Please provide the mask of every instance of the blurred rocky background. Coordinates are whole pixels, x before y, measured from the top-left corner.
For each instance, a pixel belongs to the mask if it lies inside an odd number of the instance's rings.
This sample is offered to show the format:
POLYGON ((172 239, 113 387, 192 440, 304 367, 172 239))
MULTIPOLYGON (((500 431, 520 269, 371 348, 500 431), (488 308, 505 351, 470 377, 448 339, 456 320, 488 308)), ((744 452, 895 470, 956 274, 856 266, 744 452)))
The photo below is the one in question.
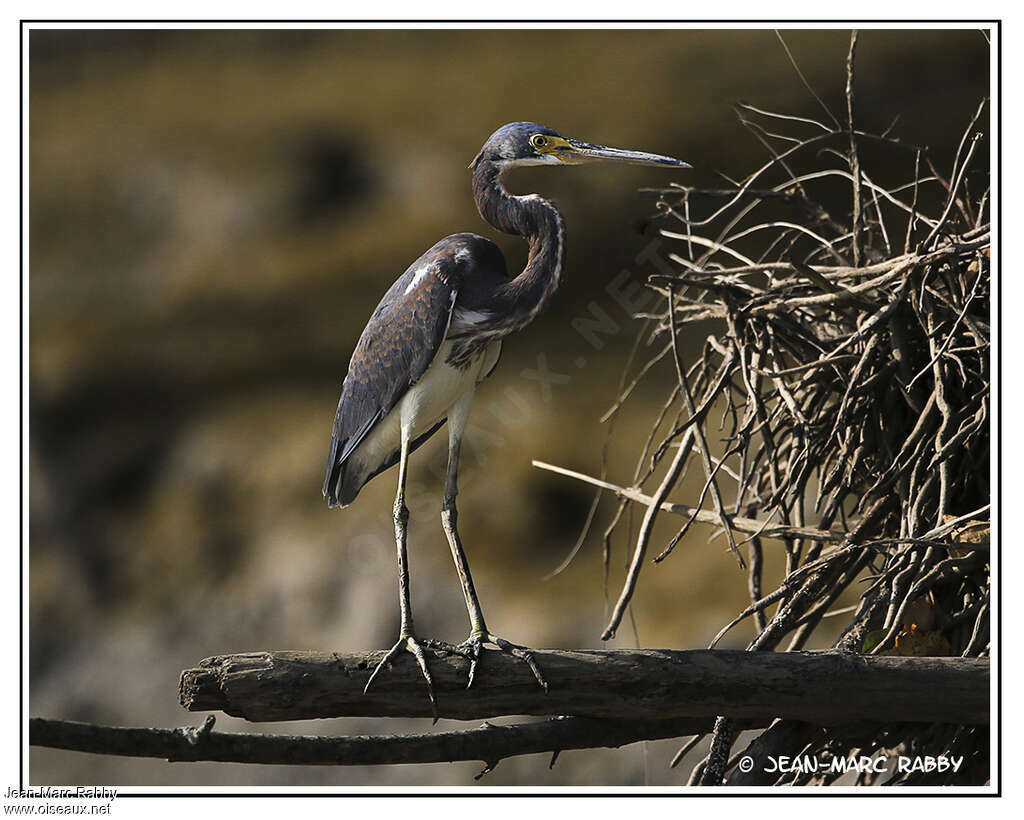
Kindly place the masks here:
MULTIPOLYGON (((264 649, 365 649, 390 647, 399 629, 392 529, 393 472, 376 478, 347 511, 328 511, 320 493, 330 429, 349 354, 378 298, 413 259, 445 234, 469 229, 498 239, 514 272, 521 269, 526 247, 481 223, 472 201, 466 167, 491 130, 508 121, 530 118, 582 139, 676 155, 696 166, 684 175, 642 168, 527 169, 511 180, 516 191, 541 191, 563 207, 569 232, 567 277, 551 311, 506 344, 500 368, 478 393, 464 461, 459 523, 490 627, 501 635, 537 647, 598 647, 609 596, 615 600, 630 543, 613 543, 609 589, 604 588, 600 533, 614 505, 604 502, 591 535, 568 570, 542 581, 572 548, 592 498, 585 486, 531 468, 531 457, 598 474, 606 428, 599 419, 612 403, 637 329, 628 312, 644 306, 635 284, 662 265, 651 198, 639 188, 741 176, 763 162, 764 150, 737 122, 730 105, 739 100, 795 114, 821 115, 772 30, 358 31, 35 30, 30 37, 30 710, 32 715, 136 726, 199 724, 176 704, 177 673, 211 654, 264 649), (604 315, 599 348, 572 322, 604 315)), ((878 132, 900 114, 893 133, 948 158, 989 84, 989 47, 981 32, 864 30, 858 48, 857 98, 862 124, 878 132)), ((699 647, 748 602, 745 577, 708 528, 696 527, 668 561, 644 570, 631 616, 613 646, 699 647)), ((178 764, 32 749, 32 784, 259 785, 461 785, 473 783, 479 764, 343 768, 178 764)), ((459 586, 439 523, 444 435, 416 454, 410 476, 412 602, 421 634, 458 641, 469 631, 459 586)), ((677 784, 688 766, 667 770, 676 741, 565 755, 549 771, 547 755, 505 761, 481 782, 486 785, 677 784)), ((848 32, 803 30, 783 34, 809 83, 832 109, 841 111, 848 32)), ((626 483, 672 371, 667 361, 629 397, 609 453, 609 478, 626 483)), ((327 734, 427 731, 430 721, 341 720, 256 727, 220 716, 217 729, 327 734)), ((724 645, 743 646, 749 635, 741 627, 724 645)), ((662 522, 654 542, 672 535, 675 522, 662 522)))

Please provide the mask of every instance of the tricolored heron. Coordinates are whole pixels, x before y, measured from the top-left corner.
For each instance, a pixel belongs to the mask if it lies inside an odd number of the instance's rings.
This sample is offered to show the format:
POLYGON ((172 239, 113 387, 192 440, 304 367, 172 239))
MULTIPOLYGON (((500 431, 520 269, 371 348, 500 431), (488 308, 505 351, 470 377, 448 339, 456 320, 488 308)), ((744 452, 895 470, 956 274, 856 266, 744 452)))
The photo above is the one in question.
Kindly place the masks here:
POLYGON ((408 516, 405 497, 408 456, 448 421, 449 451, 441 519, 461 582, 471 626, 470 636, 459 646, 423 641, 428 646, 442 646, 471 658, 468 685, 472 685, 482 646, 487 643, 526 662, 545 691, 548 686, 529 649, 492 634, 486 625, 457 528, 456 502, 460 448, 475 388, 497 365, 502 339, 532 322, 548 304, 559 284, 565 261, 565 234, 562 216, 553 204, 537 195, 515 196, 505 189, 502 176, 512 168, 530 165, 570 165, 601 161, 689 168, 689 164, 666 156, 602 146, 563 137, 551 128, 528 122, 506 123, 489 137, 470 166, 475 201, 482 219, 502 232, 523 236, 529 243, 528 262, 519 276, 509 279, 503 254, 491 240, 468 232, 444 237, 406 270, 384 295, 363 332, 352 355, 335 418, 323 490, 330 507, 351 505, 365 482, 397 463, 399 468, 394 514, 398 561, 401 624, 399 639, 371 674, 366 690, 384 665, 406 650, 412 653, 420 666, 436 716, 431 676, 415 632, 410 602, 406 541, 408 516))

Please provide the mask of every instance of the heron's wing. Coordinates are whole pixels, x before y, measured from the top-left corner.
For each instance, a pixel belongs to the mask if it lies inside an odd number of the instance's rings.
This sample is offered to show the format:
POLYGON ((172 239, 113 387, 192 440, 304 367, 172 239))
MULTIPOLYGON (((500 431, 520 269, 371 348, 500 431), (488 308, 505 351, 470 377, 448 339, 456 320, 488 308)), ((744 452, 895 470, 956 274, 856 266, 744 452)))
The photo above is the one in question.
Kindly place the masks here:
POLYGON ((340 467, 366 437, 426 371, 441 345, 449 325, 457 293, 447 277, 438 275, 438 267, 413 266, 396 281, 375 310, 361 336, 352 356, 336 414, 323 491, 325 496, 332 490, 340 467))

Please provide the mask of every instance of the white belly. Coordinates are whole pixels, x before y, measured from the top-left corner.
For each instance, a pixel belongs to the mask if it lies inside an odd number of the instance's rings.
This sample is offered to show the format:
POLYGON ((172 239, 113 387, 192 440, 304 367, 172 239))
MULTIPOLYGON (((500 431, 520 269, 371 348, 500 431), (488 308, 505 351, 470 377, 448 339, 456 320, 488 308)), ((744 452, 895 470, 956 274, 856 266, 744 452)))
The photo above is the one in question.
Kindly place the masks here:
POLYGON ((409 441, 413 441, 447 416, 453 405, 465 394, 475 389, 476 385, 494 365, 500 350, 500 342, 493 343, 464 369, 455 368, 445 363, 453 344, 445 341, 422 377, 399 401, 397 405, 383 418, 352 455, 369 472, 401 448, 402 427, 406 428, 409 441))
POLYGON ((464 369, 455 368, 445 362, 453 344, 444 341, 433 361, 419 381, 402 398, 396 408, 402 425, 408 427, 410 439, 414 439, 429 429, 447 414, 452 405, 467 392, 472 391, 477 383, 485 356, 480 354, 464 369))

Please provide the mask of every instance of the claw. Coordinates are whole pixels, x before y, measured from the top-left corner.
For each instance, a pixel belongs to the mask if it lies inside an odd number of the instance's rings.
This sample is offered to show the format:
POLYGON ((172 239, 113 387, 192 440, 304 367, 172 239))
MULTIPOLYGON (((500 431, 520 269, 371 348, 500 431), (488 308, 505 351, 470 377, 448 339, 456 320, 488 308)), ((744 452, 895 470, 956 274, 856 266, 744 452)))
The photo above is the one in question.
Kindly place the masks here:
MULTIPOLYGON (((426 683, 427 692, 431 705, 434 723, 438 722, 438 715, 437 706, 433 690, 433 683, 422 648, 416 638, 412 635, 405 635, 401 637, 374 669, 364 688, 364 695, 368 692, 373 682, 383 667, 404 651, 408 651, 415 657, 426 683)), ((429 646, 435 642, 423 641, 429 646)))

